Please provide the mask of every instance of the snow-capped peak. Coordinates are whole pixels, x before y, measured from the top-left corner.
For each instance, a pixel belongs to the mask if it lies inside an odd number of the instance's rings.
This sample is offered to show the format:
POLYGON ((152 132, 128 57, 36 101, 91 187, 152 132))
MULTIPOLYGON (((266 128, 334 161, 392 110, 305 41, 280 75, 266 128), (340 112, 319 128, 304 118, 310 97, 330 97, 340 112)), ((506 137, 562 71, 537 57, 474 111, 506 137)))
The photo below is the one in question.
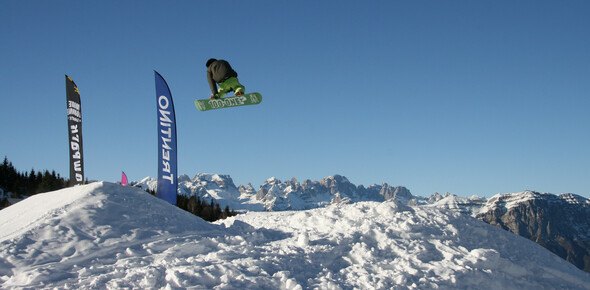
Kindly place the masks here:
POLYGON ((545 193, 528 190, 517 193, 499 194, 495 195, 488 200, 479 213, 483 214, 487 212, 499 209, 505 211, 512 209, 530 201, 542 200, 548 202, 564 202, 568 204, 574 204, 590 206, 590 201, 580 196, 573 194, 564 194, 556 195, 549 193, 545 193))

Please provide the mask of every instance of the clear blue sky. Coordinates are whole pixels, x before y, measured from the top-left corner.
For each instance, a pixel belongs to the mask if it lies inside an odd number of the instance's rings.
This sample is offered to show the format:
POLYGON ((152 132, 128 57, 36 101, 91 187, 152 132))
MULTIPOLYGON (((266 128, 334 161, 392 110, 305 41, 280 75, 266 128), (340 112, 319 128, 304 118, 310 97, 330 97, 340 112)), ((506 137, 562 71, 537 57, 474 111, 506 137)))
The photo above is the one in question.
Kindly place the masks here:
POLYGON ((590 198, 590 1, 1 1, 0 6, 0 80, 1 100, 0 155, 7 156, 20 171, 54 169, 63 176, 69 176, 65 84, 65 73, 75 81, 81 93, 86 177, 96 180, 119 181, 122 169, 132 181, 157 174, 156 110, 154 69, 164 76, 172 91, 177 115, 179 174, 213 173, 230 174, 237 185, 250 182, 257 188, 268 178, 314 180, 340 173, 356 184, 368 185, 385 182, 408 187, 414 194, 428 196, 434 192, 486 196, 528 189, 555 193, 572 192, 590 198), (210 96, 204 64, 211 57, 229 60, 247 90, 260 92, 265 99, 261 105, 205 112, 196 111, 192 100, 210 96))

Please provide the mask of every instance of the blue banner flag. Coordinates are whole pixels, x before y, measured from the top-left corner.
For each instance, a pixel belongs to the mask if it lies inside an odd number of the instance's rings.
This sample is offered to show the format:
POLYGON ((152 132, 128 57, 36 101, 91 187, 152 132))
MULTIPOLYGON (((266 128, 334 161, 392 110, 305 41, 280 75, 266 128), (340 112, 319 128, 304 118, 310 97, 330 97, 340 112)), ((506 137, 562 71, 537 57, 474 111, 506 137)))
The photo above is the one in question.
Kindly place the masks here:
POLYGON ((165 80, 158 72, 154 71, 155 75, 157 110, 158 150, 158 174, 157 197, 165 200, 172 204, 177 204, 177 146, 176 125, 174 107, 172 97, 168 86, 165 80))

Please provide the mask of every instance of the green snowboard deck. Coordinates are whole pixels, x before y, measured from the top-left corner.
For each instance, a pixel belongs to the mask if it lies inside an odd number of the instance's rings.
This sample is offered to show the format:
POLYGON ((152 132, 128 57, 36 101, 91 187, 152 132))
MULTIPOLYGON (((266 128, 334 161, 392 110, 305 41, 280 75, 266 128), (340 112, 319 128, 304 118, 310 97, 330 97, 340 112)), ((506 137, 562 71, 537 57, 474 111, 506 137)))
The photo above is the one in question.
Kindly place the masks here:
POLYGON ((195 100, 195 104, 198 110, 203 111, 232 107, 239 106, 252 105, 259 104, 262 100, 262 95, 256 92, 253 92, 238 96, 227 97, 219 99, 211 99, 195 100))

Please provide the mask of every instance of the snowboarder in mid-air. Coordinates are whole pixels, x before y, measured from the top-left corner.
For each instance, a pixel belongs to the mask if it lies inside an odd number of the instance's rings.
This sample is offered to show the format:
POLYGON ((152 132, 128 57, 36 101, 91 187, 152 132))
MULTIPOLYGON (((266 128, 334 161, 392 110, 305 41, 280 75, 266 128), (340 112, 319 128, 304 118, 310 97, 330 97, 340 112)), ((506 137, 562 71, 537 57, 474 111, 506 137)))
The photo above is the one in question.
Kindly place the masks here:
POLYGON ((262 95, 257 92, 246 93, 245 88, 237 79, 238 74, 233 69, 227 61, 211 58, 206 62, 207 70, 207 78, 212 93, 209 99, 196 99, 194 102, 198 110, 203 111, 240 106, 259 104, 262 100, 262 95), (234 96, 224 98, 224 95, 231 91, 235 92, 234 96))
POLYGON ((227 61, 211 58, 206 62, 207 70, 207 77, 212 93, 209 99, 217 99, 221 98, 230 91, 234 91, 236 97, 245 94, 245 87, 239 83, 237 76, 237 72, 235 72, 227 61), (219 91, 217 88, 217 83, 219 86, 219 91))

